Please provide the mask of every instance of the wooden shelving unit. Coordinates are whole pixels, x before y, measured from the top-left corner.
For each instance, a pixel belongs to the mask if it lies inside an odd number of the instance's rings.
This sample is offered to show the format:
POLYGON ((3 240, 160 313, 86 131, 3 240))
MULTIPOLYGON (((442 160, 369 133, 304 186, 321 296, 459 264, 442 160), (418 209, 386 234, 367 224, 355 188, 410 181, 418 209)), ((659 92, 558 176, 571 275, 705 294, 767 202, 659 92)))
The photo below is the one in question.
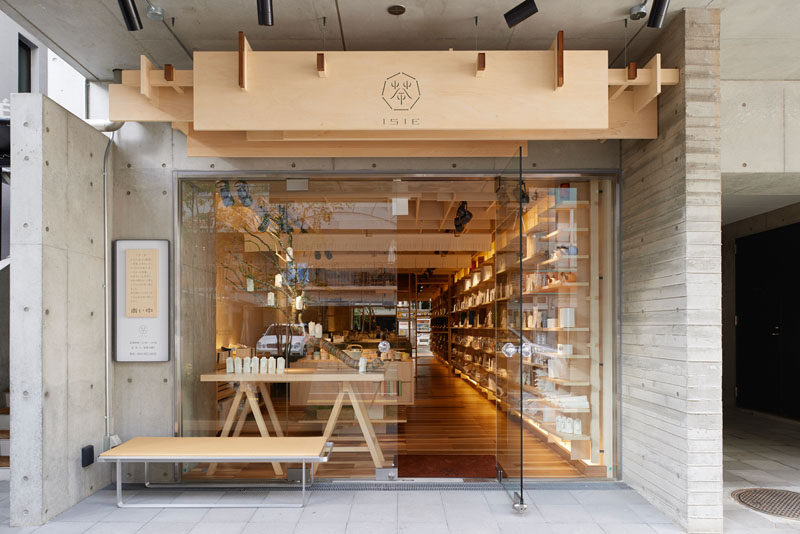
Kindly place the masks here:
POLYGON ((600 473, 611 456, 610 418, 601 426, 601 413, 606 418, 611 405, 610 366, 610 333, 600 319, 601 297, 610 298, 610 284, 602 275, 601 266, 606 269, 609 260, 602 257, 600 242, 610 238, 606 204, 601 206, 598 183, 589 182, 551 191, 528 204, 522 218, 522 240, 514 220, 499 221, 494 240, 495 251, 469 269, 456 274, 453 286, 441 294, 433 304, 432 350, 459 375, 504 409, 526 422, 526 427, 540 435, 588 472, 600 473), (505 342, 519 342, 519 332, 532 349, 532 356, 507 358, 500 350, 505 342), (581 433, 564 432, 556 424, 557 417, 580 421, 581 433), (574 403, 556 403, 555 396, 571 397, 574 403))

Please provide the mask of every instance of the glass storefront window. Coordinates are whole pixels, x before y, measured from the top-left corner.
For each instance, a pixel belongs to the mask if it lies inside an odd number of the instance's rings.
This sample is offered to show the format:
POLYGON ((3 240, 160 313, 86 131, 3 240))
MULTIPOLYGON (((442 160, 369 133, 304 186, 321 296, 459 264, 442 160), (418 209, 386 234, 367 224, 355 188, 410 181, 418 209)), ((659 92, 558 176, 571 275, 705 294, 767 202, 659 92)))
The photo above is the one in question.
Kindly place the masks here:
MULTIPOLYGON (((606 476, 611 462, 611 420, 610 203, 602 194, 602 180, 525 180, 526 202, 519 208, 503 201, 497 178, 435 179, 314 177, 299 182, 283 179, 221 177, 214 180, 180 179, 179 338, 180 391, 179 408, 181 435, 326 436, 336 443, 331 462, 320 467, 316 476, 336 478, 493 478, 499 473, 518 478, 606 476), (520 455, 509 454, 512 441, 520 455)), ((184 465, 185 477, 284 478, 291 465, 184 465)))

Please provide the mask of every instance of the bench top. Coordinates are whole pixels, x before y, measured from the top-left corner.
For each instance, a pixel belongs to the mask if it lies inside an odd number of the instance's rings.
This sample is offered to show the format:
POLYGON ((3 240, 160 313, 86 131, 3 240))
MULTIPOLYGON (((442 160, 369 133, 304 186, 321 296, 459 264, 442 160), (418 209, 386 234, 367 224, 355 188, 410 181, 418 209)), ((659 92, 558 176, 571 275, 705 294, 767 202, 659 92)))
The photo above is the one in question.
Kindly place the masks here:
POLYGON ((209 461, 280 461, 289 462, 305 460, 310 461, 327 461, 325 438, 319 436, 312 437, 136 437, 100 454, 100 461, 130 460, 177 461, 204 460, 209 461))
POLYGON ((240 374, 221 372, 217 373, 201 374, 200 382, 269 382, 280 383, 303 382, 381 382, 386 379, 384 372, 376 372, 362 373, 346 371, 333 372, 321 371, 315 368, 296 368, 294 369, 286 369, 283 374, 264 374, 256 373, 248 374, 244 373, 240 374))

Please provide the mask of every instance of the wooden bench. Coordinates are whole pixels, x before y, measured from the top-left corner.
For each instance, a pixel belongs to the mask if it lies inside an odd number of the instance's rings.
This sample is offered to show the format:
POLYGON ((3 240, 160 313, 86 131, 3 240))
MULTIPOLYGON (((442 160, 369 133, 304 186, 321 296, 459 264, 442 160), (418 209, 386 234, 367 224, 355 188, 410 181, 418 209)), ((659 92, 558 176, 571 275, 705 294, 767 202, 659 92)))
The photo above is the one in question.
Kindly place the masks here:
MULTIPOLYGON (((315 464, 328 461, 333 445, 321 437, 136 437, 101 454, 98 461, 116 463, 116 481, 117 503, 118 507, 195 508, 215 507, 220 508, 247 507, 304 507, 306 500, 306 464, 315 464), (226 503, 211 504, 205 503, 124 503, 122 497, 122 466, 123 462, 144 462, 146 474, 148 462, 172 463, 183 462, 199 462, 296 463, 302 464, 301 488, 301 503, 262 503, 258 504, 226 503)), ((310 481, 313 485, 313 468, 310 481)))

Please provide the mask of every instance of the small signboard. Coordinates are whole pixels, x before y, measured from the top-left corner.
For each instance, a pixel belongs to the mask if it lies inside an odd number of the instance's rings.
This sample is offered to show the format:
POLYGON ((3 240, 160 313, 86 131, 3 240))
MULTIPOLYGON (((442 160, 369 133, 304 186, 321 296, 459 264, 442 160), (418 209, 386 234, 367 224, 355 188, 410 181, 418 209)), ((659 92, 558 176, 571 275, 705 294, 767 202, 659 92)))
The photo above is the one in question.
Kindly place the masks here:
POLYGON ((147 362, 168 361, 170 352, 169 343, 169 242, 165 240, 116 240, 114 244, 114 274, 115 360, 122 362, 147 362))

